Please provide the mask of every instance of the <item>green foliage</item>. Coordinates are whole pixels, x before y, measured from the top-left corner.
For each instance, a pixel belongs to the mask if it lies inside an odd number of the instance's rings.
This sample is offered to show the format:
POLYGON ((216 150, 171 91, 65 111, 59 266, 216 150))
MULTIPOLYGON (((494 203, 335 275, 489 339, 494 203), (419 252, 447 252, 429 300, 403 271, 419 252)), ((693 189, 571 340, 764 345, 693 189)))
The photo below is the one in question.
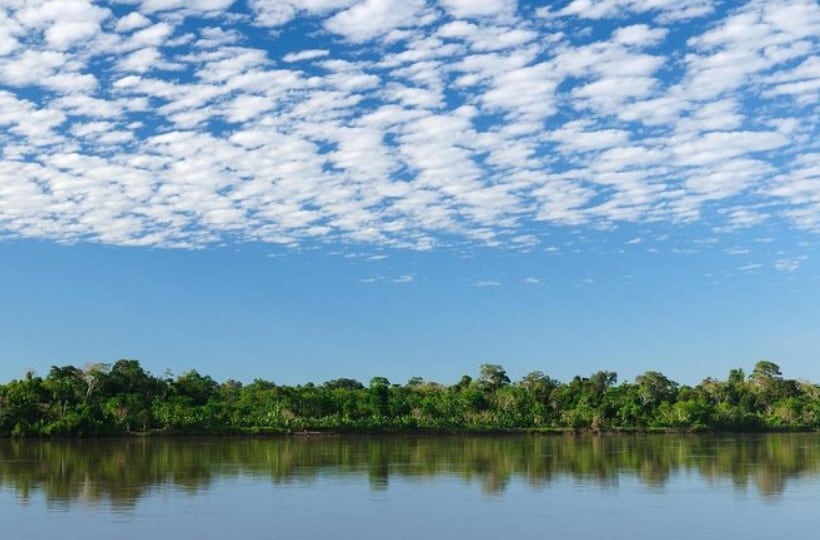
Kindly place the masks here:
POLYGON ((96 364, 80 369, 73 366, 52 367, 45 379, 28 372, 24 378, 0 385, 0 435, 19 437, 99 436, 141 432, 190 434, 273 433, 309 430, 355 431, 467 431, 549 429, 794 430, 820 429, 820 387, 813 383, 784 379, 778 365, 764 361, 758 362, 747 379, 742 369, 731 370, 726 380, 708 378, 695 387, 681 386, 657 371, 646 371, 632 382, 617 383, 617 373, 602 370, 585 377, 577 376, 567 383, 558 382, 540 371, 531 372, 513 384, 501 365, 483 364, 476 379, 466 375, 450 387, 413 376, 405 385, 393 384, 382 375, 371 378, 367 387, 352 378, 338 378, 320 385, 280 386, 260 378, 246 385, 232 379, 222 383, 192 370, 175 377, 158 378, 145 371, 136 360, 121 360, 109 364, 96 364))
POLYGON ((502 366, 495 364, 482 364, 480 367, 480 372, 479 383, 485 388, 491 391, 496 390, 510 383, 510 380, 502 366))

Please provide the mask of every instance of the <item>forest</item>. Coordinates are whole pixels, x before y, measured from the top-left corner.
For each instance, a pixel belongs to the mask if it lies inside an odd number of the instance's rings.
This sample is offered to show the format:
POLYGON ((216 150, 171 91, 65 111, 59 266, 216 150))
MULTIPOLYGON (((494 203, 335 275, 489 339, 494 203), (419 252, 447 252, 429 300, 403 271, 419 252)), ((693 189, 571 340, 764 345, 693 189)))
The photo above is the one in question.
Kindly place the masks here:
POLYGON ((748 375, 741 369, 732 369, 725 380, 707 378, 695 387, 677 384, 658 371, 647 371, 630 382, 619 382, 616 372, 600 371, 562 383, 537 370, 516 381, 511 381, 502 365, 483 364, 475 378, 465 374, 456 384, 446 385, 416 377, 400 385, 378 375, 366 384, 347 378, 290 386, 259 379, 247 384, 232 380, 219 382, 194 370, 175 376, 157 377, 145 370, 137 360, 122 359, 110 364, 52 367, 44 378, 28 371, 23 378, 0 384, 0 437, 86 437, 131 435, 210 435, 300 433, 376 433, 549 431, 728 431, 820 430, 820 386, 814 383, 784 378, 777 363, 758 361, 748 375))

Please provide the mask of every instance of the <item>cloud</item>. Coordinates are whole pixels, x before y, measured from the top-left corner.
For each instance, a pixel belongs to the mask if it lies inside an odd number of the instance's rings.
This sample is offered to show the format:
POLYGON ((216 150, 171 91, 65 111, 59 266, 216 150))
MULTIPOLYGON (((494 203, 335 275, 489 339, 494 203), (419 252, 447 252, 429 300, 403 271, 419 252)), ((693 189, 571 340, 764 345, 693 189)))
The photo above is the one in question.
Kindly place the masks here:
POLYGON ((784 272, 791 273, 796 271, 800 268, 801 264, 808 257, 804 256, 803 257, 791 258, 782 258, 777 260, 774 265, 775 269, 779 271, 784 272))
POLYGON ((151 25, 151 20, 141 13, 137 11, 134 11, 120 18, 117 22, 115 29, 116 32, 125 33, 151 25))
POLYGON ((277 27, 287 24, 303 12, 313 15, 320 14, 326 14, 353 5, 358 0, 248 0, 248 4, 255 16, 256 25, 270 27, 277 27))
POLYGON ((194 13, 223 12, 233 4, 236 0, 143 0, 140 7, 143 12, 150 13, 181 9, 194 13))
POLYGON ((470 286, 479 288, 496 287, 501 286, 501 282, 492 280, 478 280, 470 282, 470 286))
POLYGON ((397 277, 392 280, 393 283, 402 284, 410 283, 414 281, 414 276, 405 274, 397 277))
POLYGON ((503 14, 511 14, 515 12, 516 8, 517 0, 441 0, 442 5, 451 13, 457 17, 474 17, 491 16, 503 14))
POLYGON ((416 16, 425 4, 423 0, 364 0, 336 14, 325 22, 325 28, 354 42, 362 42, 386 34, 394 29, 414 25, 416 16))
POLYGON ((762 225, 820 232, 818 97, 820 9, 812 0, 749 1, 714 11, 711 1, 575 0, 558 9, 537 11, 513 1, 331 0, 149 0, 125 3, 115 10, 87 0, 11 3, 0 10, 0 179, 0 232, 3 236, 186 248, 225 242, 265 242, 294 246, 313 242, 369 244, 372 251, 387 247, 424 250, 467 243, 532 250, 553 227, 605 231, 632 224, 647 238, 656 228, 693 225, 719 236, 762 225))
POLYGON ((645 24, 637 24, 618 28, 613 34, 613 40, 624 45, 641 46, 653 45, 661 41, 668 34, 668 30, 664 28, 652 28, 645 24))
POLYGON ((640 14, 650 12, 659 13, 660 20, 683 20, 700 17, 711 13, 714 9, 712 0, 573 0, 560 12, 565 15, 572 15, 589 19, 619 18, 631 14, 640 14))
POLYGON ((328 56, 331 52, 326 49, 310 49, 297 52, 289 53, 283 56, 282 60, 289 63, 308 60, 311 60, 328 56))

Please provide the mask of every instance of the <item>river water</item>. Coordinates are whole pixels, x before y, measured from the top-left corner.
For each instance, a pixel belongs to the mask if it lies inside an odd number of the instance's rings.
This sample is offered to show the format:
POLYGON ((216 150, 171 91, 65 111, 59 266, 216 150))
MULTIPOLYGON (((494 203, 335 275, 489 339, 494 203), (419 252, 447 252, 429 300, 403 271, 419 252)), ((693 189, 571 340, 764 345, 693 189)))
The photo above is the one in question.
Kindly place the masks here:
POLYGON ((612 436, 291 437, 271 439, 139 439, 92 441, 0 441, 0 530, 6 539, 280 539, 318 538, 359 539, 502 539, 506 538, 597 539, 767 539, 789 537, 816 538, 820 527, 820 434, 774 434, 770 435, 612 436))

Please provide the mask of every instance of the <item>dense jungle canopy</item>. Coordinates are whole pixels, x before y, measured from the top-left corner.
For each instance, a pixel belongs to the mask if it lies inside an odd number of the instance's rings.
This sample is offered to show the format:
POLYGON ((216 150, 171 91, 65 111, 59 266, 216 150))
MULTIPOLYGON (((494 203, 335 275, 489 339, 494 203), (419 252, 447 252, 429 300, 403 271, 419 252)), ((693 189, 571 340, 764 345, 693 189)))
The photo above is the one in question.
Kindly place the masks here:
POLYGON ((22 379, 0 384, 0 435, 20 437, 79 436, 105 436, 135 433, 178 434, 224 434, 289 433, 307 431, 340 432, 471 432, 518 430, 546 431, 572 429, 609 430, 751 431, 766 430, 814 430, 820 428, 820 385, 784 378, 777 363, 759 361, 748 376, 742 369, 732 369, 725 380, 707 378, 694 387, 679 384, 657 371, 647 371, 630 382, 618 383, 616 372, 600 371, 562 383, 537 370, 513 383, 501 365, 483 364, 476 379, 465 374, 457 384, 445 385, 415 377, 403 384, 393 384, 386 377, 375 376, 365 385, 355 379, 341 378, 322 383, 286 386, 259 379, 245 385, 232 379, 221 383, 194 370, 175 376, 157 377, 143 369, 137 360, 122 359, 110 364, 52 367, 44 378, 29 371, 22 379))

